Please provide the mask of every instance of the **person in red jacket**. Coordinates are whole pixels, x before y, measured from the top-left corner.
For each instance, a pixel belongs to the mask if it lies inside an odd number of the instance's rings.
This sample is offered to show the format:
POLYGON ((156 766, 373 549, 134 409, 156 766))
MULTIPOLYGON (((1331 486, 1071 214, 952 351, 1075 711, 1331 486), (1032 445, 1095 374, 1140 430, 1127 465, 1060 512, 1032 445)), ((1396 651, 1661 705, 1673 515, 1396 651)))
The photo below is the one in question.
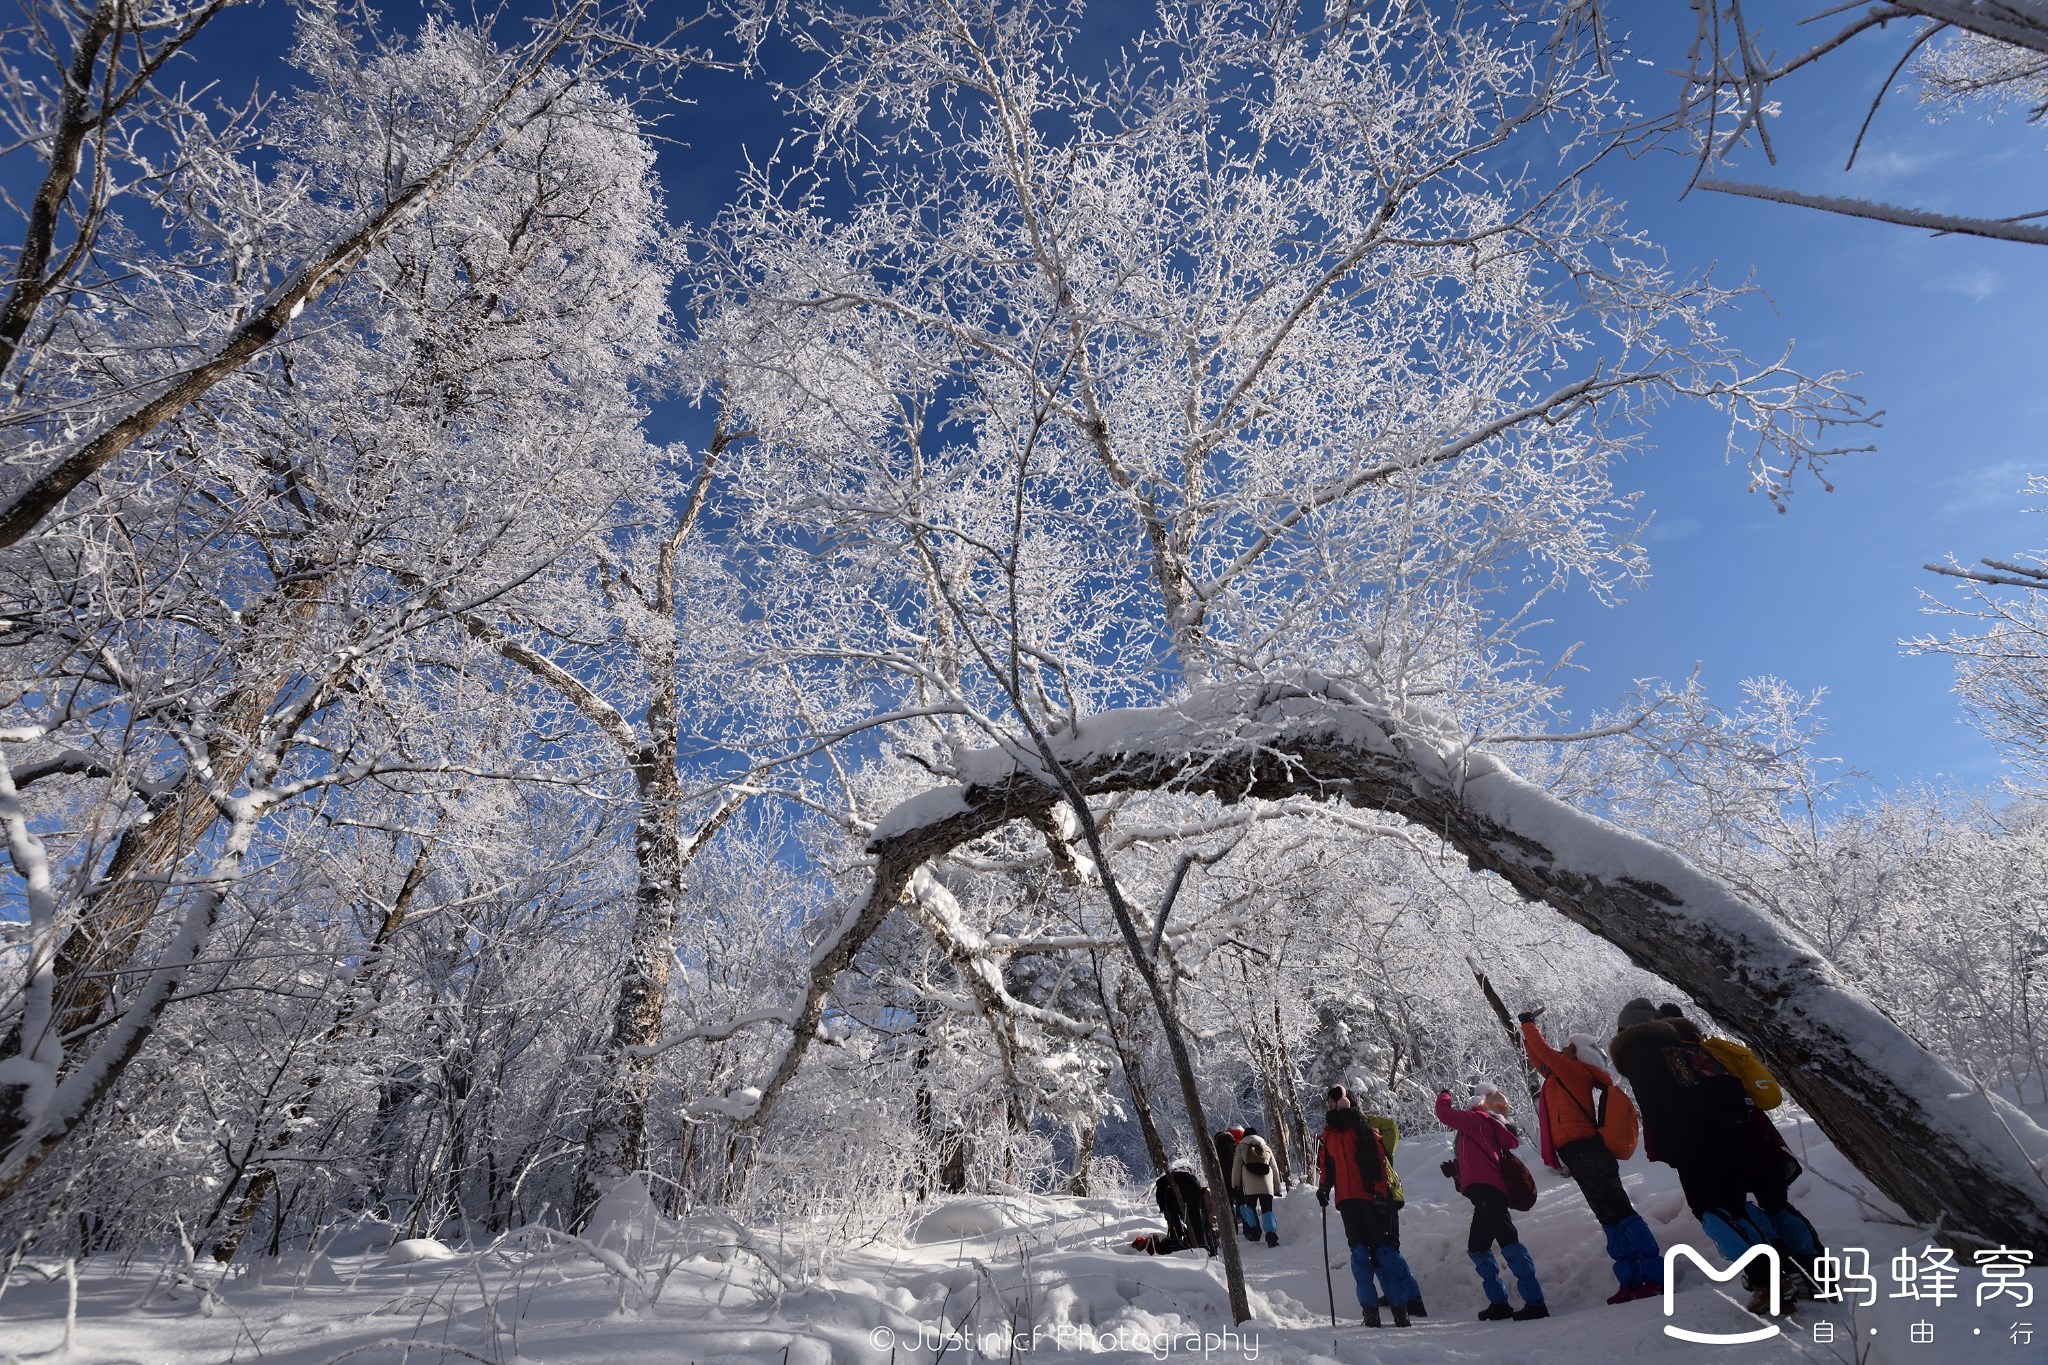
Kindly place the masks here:
POLYGON ((1531 1254, 1520 1241, 1510 1213, 1506 1181, 1500 1170, 1500 1154, 1519 1145, 1519 1139, 1502 1119, 1510 1109, 1504 1094, 1487 1085, 1469 1110, 1455 1107, 1447 1090, 1438 1092, 1435 1109, 1439 1120, 1456 1131, 1453 1161, 1444 1164, 1459 1189, 1475 1206, 1468 1241, 1468 1256, 1480 1278, 1489 1306, 1478 1314, 1480 1321, 1540 1319, 1549 1316, 1531 1254), (1521 1309, 1512 1309, 1491 1248, 1497 1240, 1525 1304, 1521 1309))
POLYGON ((1421 1292, 1394 1241, 1394 1212, 1388 1161, 1376 1130, 1365 1122, 1342 1085, 1332 1085, 1326 1095, 1326 1124, 1317 1146, 1318 1202, 1327 1208, 1334 1196, 1350 1250, 1350 1264, 1365 1326, 1381 1327, 1374 1275, 1385 1290, 1395 1327, 1410 1327, 1411 1309, 1419 1309, 1421 1292))
MULTIPOLYGON (((1622 1183, 1617 1160, 1598 1122, 1605 1106, 1629 1103, 1605 1068, 1581 1055, 1592 1040, 1575 1038, 1570 1050, 1553 1049, 1542 1036, 1534 1012, 1524 1011, 1519 1017, 1523 1042, 1532 1065, 1544 1079, 1539 1095, 1544 1124, 1563 1166, 1579 1186, 1593 1214, 1601 1224, 1619 1288, 1607 1301, 1612 1305, 1658 1294, 1662 1287, 1661 1250, 1650 1227, 1634 1209, 1622 1183)), ((1634 1148, 1635 1123, 1629 1122, 1625 1155, 1634 1148)), ((1611 1131, 1625 1114, 1606 1115, 1611 1131)))

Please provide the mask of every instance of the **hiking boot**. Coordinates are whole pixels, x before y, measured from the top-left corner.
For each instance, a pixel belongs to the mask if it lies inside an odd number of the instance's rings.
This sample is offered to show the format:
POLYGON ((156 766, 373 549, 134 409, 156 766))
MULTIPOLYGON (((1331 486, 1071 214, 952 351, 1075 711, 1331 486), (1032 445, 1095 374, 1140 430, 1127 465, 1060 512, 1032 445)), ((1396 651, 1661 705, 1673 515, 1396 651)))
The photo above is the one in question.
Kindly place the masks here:
POLYGON ((1244 1236, 1247 1241, 1256 1241, 1259 1235, 1256 1229, 1240 1225, 1244 1236))
POLYGON ((1631 1299, 1637 1300, 1660 1297, 1664 1286, 1658 1281, 1647 1281, 1634 1287, 1629 1291, 1631 1299))
POLYGON ((1542 1319, 1549 1316, 1547 1306, 1544 1302, 1528 1303, 1512 1313, 1512 1319, 1519 1321, 1524 1321, 1542 1319))
POLYGON ((1392 1318, 1393 1326, 1397 1328, 1406 1328, 1411 1326, 1409 1314, 1404 1306, 1393 1306, 1392 1311, 1392 1318))
MULTIPOLYGON (((1768 1318, 1772 1315, 1772 1297, 1769 1285, 1767 1283, 1755 1288, 1747 1304, 1747 1311, 1756 1316, 1768 1318)), ((1789 1302, 1782 1306, 1789 1309, 1789 1302)))
POLYGON ((1381 1328, 1382 1324, 1377 1306, 1373 1305, 1363 1306, 1363 1325, 1368 1328, 1381 1328))
POLYGON ((1479 1321, 1497 1321, 1510 1319, 1515 1316, 1515 1310, 1508 1304, 1504 1302, 1491 1304, 1477 1315, 1479 1321))
POLYGON ((1409 1301, 1405 1306, 1406 1313, 1412 1318, 1422 1318, 1428 1316, 1423 1300, 1419 1297, 1409 1301))
POLYGON ((1615 1293, 1607 1297, 1606 1302, 1610 1305, 1615 1305, 1636 1300, 1644 1296, 1640 1285, 1632 1285, 1619 1288, 1615 1293))
POLYGON ((1277 1232, 1270 1231, 1265 1234, 1265 1242, 1268 1247, 1277 1247, 1279 1240, 1277 1236, 1277 1232))

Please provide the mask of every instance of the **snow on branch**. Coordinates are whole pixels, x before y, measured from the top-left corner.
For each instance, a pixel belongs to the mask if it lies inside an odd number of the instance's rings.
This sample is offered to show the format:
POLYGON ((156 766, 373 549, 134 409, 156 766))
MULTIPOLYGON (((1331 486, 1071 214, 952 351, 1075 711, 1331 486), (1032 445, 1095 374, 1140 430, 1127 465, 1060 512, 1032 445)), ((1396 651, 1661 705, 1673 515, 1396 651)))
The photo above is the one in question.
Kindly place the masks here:
MULTIPOLYGON (((1389 812, 1427 829, 1464 854, 1474 870, 1490 871, 1694 994, 1703 1007, 1747 1037, 1834 1141, 1909 1213, 1932 1222, 1950 1210, 1949 1226, 2016 1245, 2048 1243, 2048 1198, 2041 1197, 2034 1166, 2048 1151, 2048 1132, 1995 1096, 1979 1095, 1854 988, 1803 935, 1667 847, 1583 812, 1520 777, 1491 754, 1470 749, 1455 725, 1426 712, 1389 706, 1346 681, 1304 673, 1204 686, 1174 704, 1095 715, 1051 737, 1056 756, 1084 796, 1139 789, 1209 795, 1227 803, 1307 797, 1389 812)), ((913 796, 886 815, 869 844, 870 878, 843 906, 815 950, 805 1003, 764 1084, 729 1098, 729 1110, 758 1130, 800 1065, 837 979, 899 903, 926 862, 1060 799, 1049 780, 1009 748, 970 752, 959 765, 970 781, 913 796)))
POLYGON ((2048 229, 2009 220, 1938 213, 1845 196, 1811 194, 1789 188, 1703 178, 1698 186, 1707 190, 1900 225, 1925 228, 1935 232, 2048 246, 2048 229))

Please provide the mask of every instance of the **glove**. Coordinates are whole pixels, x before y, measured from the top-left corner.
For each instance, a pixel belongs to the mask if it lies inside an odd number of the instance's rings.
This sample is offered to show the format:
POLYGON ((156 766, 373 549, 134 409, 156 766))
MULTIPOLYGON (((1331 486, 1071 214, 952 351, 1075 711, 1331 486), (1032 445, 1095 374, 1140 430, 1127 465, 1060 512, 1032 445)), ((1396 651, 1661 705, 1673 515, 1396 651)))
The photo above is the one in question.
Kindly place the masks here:
POLYGON ((1330 1191, 1328 1187, 1319 1187, 1316 1192, 1319 1205, 1326 1208, 1328 1207, 1330 1200, 1330 1191))
POLYGON ((1525 1024, 1532 1023, 1537 1019, 1537 1013, 1534 1011, 1523 1011, 1517 1015, 1518 1022, 1525 1024))

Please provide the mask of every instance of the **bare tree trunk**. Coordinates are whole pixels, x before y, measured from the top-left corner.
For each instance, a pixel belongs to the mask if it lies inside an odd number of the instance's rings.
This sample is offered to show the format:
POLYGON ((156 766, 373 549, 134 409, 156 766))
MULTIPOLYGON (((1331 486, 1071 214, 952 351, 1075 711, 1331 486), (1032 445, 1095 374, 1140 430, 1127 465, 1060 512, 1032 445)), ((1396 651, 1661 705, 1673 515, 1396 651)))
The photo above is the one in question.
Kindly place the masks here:
POLYGON ((1088 1196, 1093 1152, 1097 1137, 1098 1121, 1091 1121, 1086 1126, 1075 1131, 1076 1146, 1072 1170, 1068 1183, 1069 1193, 1077 1197, 1088 1196))
MULTIPOLYGON (((349 1033, 371 992, 372 984, 382 975, 388 943, 404 923, 413 898, 424 879, 426 860, 434 842, 430 837, 422 845, 378 927, 349 984, 335 1018, 316 1047, 331 1048, 349 1033)), ((278 1180, 275 1162, 291 1144, 291 1134, 310 1109, 311 1102, 323 1082, 323 1074, 317 1071, 305 1078, 300 1095, 287 1107, 286 1117, 270 1144, 265 1160, 251 1179, 247 1192, 211 1252, 212 1258, 221 1265, 232 1261, 263 1201, 278 1180)))
MULTIPOLYGON (((641 1169, 657 1048, 660 1044, 668 984, 674 959, 681 873, 739 807, 745 798, 732 798, 715 811, 685 845, 679 837, 681 785, 675 762, 678 740, 673 737, 641 756, 642 796, 635 837, 638 870, 630 944, 613 1013, 613 1024, 575 1196, 574 1225, 580 1227, 611 1182, 641 1169)), ((674 721, 672 697, 664 706, 649 706, 649 724, 674 721)))
POLYGON ((1286 1113, 1295 1142, 1295 1149, 1301 1153, 1304 1166, 1302 1180, 1306 1183, 1312 1179, 1308 1154, 1312 1149, 1308 1137, 1306 1123, 1299 1100, 1295 1079, 1295 1069, 1287 1043, 1279 1003, 1276 999, 1273 1009, 1274 1034, 1280 1063, 1280 1079, 1283 1091, 1286 1113))
MULTIPOLYGON (((1142 1078, 1142 1057, 1134 1054, 1118 1021, 1120 1017, 1127 1021, 1132 1017, 1122 990, 1118 992, 1119 1006, 1113 1006, 1104 984, 1104 966, 1099 955, 1091 951, 1097 995, 1103 1006, 1105 1025, 1110 1035, 1147 1151, 1155 1172, 1164 1173, 1170 1165, 1170 1157, 1154 1117, 1148 1093, 1142 1078)), ((1207 1134, 1197 1134, 1197 1140, 1207 1142, 1207 1134)))

